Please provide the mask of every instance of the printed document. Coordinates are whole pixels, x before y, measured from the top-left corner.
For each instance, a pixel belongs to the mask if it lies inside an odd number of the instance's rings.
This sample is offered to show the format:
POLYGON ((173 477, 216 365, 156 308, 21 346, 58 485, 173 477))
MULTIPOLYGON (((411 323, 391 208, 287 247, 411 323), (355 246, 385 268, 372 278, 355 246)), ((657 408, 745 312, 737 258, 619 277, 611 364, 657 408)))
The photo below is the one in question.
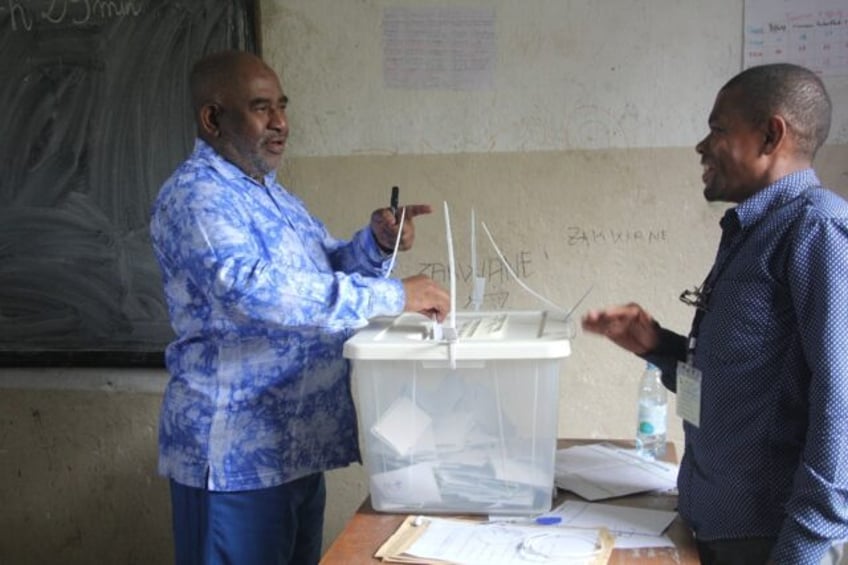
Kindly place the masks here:
POLYGON ((634 449, 627 449, 604 443, 568 447, 557 451, 555 467, 555 484, 559 488, 573 492, 587 500, 594 501, 648 491, 667 491, 676 488, 678 466, 671 463, 646 459, 639 456, 634 449))

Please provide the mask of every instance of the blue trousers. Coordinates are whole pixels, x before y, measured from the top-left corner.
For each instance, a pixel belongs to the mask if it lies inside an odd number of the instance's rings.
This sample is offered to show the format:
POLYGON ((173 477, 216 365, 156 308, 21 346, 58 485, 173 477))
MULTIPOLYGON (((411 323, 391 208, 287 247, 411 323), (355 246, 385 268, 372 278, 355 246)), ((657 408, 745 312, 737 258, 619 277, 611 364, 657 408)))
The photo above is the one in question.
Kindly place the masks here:
POLYGON ((176 565, 315 565, 321 558, 323 522, 326 492, 323 474, 319 472, 276 487, 248 491, 230 492, 213 492, 205 489, 189 487, 170 481, 176 565))

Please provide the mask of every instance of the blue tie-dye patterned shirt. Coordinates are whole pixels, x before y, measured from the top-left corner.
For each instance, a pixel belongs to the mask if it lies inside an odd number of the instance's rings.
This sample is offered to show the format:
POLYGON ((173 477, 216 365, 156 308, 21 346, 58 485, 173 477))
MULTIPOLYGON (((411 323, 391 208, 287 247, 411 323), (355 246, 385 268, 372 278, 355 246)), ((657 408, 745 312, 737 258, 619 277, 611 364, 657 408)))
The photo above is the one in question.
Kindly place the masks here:
POLYGON ((159 472, 184 485, 227 491, 254 489, 277 485, 308 474, 344 466, 359 459, 356 418, 350 388, 348 363, 342 356, 342 343, 372 316, 400 314, 405 301, 401 282, 383 277, 387 264, 368 227, 356 233, 349 243, 332 238, 322 223, 310 215, 301 201, 279 186, 272 172, 259 184, 198 139, 193 153, 165 183, 153 207, 151 238, 162 273, 171 322, 177 337, 166 349, 166 362, 171 378, 164 394, 159 431, 159 472))

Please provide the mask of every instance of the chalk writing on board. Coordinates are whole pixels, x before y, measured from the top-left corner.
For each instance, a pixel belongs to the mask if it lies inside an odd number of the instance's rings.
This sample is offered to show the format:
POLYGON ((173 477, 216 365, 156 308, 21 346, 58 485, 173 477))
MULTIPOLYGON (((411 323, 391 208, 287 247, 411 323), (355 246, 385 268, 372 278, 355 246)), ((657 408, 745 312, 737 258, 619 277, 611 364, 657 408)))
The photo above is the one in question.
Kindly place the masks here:
POLYGON ((579 226, 568 226, 565 231, 567 246, 577 246, 622 245, 626 244, 635 245, 646 244, 646 245, 666 243, 668 239, 667 231, 662 228, 644 230, 640 229, 629 230, 594 228, 579 226))
POLYGON ((31 31, 36 23, 46 23, 55 25, 68 24, 79 26, 84 26, 96 21, 138 16, 143 12, 143 5, 137 0, 108 1, 102 0, 51 0, 47 6, 36 8, 30 6, 23 0, 8 0, 7 8, 10 16, 10 24, 12 31, 31 31))
MULTIPOLYGON (((505 283, 513 278, 497 256, 483 258, 475 275, 486 278, 487 283, 505 283)), ((530 268, 532 261, 532 255, 530 251, 523 250, 516 253, 513 258, 506 257, 512 270, 518 278, 528 278, 533 274, 530 268)), ((445 284, 449 282, 450 268, 446 263, 435 261, 429 262, 420 262, 418 274, 424 274, 437 281, 445 284)), ((470 264, 457 264, 457 281, 465 283, 471 283, 472 270, 470 264)))

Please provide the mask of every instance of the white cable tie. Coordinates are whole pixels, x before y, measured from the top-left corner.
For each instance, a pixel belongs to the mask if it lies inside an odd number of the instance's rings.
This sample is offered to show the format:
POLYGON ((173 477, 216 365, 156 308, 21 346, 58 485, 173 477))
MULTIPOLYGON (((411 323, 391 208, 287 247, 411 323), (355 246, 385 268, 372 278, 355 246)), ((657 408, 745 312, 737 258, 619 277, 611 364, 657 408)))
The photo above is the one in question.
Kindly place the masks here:
POLYGON ((569 311, 555 303, 533 290, 522 281, 519 278, 512 269, 494 240, 485 222, 480 222, 489 240, 503 265, 512 278, 527 292, 553 309, 568 316, 569 311))
POLYGON ((449 366, 451 370, 455 370, 457 366, 456 355, 456 347, 458 343, 459 336, 455 327, 444 327, 444 340, 447 342, 449 366))
POLYGON ((472 280, 473 284, 471 298, 470 302, 472 307, 475 311, 479 310, 483 303, 485 296, 486 278, 484 277, 475 276, 472 280))
POLYGON ((444 201, 444 207, 450 276, 450 291, 451 309, 447 324, 444 328, 444 337, 447 341, 449 365, 451 370, 456 370, 456 347, 458 336, 456 325, 456 265, 453 244, 452 231, 450 221, 450 216, 447 201, 444 201))
POLYGON ((476 225, 476 212, 472 206, 471 213, 471 271, 472 291, 469 300, 471 306, 474 311, 478 311, 482 305, 485 293, 485 278, 478 277, 477 272, 477 248, 476 225))
POLYGON ((430 328, 430 339, 436 342, 441 342, 444 338, 444 328, 441 322, 433 321, 430 328))
POLYGON ((390 276, 394 266, 399 249, 400 241, 401 243, 402 233, 405 217, 405 206, 401 208, 401 214, 399 222, 398 232, 396 238, 393 251, 389 265, 383 278, 387 278, 390 276))
POLYGON ((449 317, 448 327, 456 328, 456 273, 452 234, 449 211, 447 201, 443 201, 443 205, 445 217, 446 235, 448 250, 448 254, 450 277, 450 299, 451 309, 449 317))

